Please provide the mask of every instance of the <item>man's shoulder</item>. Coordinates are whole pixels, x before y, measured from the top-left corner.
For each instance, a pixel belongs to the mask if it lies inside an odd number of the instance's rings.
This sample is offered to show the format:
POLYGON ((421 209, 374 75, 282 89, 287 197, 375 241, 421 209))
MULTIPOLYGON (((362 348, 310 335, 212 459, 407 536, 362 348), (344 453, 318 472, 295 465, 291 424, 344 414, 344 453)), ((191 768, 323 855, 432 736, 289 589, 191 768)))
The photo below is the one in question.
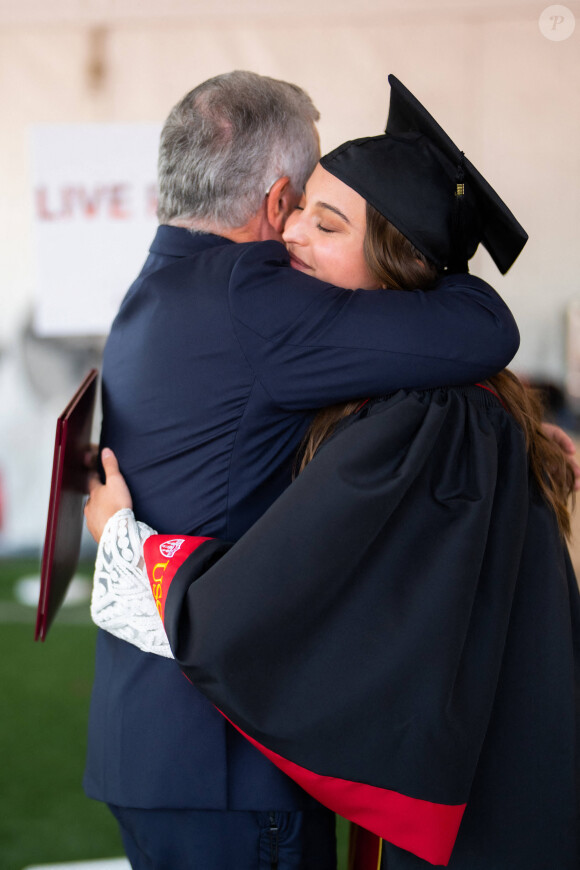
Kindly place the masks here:
POLYGON ((197 284, 201 278, 206 283, 228 285, 231 274, 239 266, 238 272, 254 271, 267 264, 280 263, 288 260, 286 250, 282 244, 274 241, 262 242, 235 243, 227 239, 210 234, 193 234, 181 228, 165 226, 159 228, 140 272, 126 294, 126 301, 145 288, 166 287, 177 289, 187 284, 197 284))
POLYGON ((286 250, 282 243, 277 241, 253 241, 242 243, 236 242, 223 236, 213 233, 191 231, 185 228, 166 225, 160 225, 157 231, 149 250, 151 255, 172 260, 188 260, 200 255, 235 260, 243 257, 286 256, 286 250))
POLYGON ((239 308, 254 307, 253 299, 247 299, 247 292, 250 287, 278 286, 282 275, 287 275, 288 258, 283 244, 274 241, 237 243, 208 234, 193 234, 180 228, 164 227, 168 232, 156 235, 149 256, 140 273, 126 293, 111 328, 111 333, 124 335, 126 329, 142 328, 152 317, 157 322, 205 322, 213 317, 230 318, 232 303, 238 315, 239 308))
POLYGON ((279 242, 273 241, 237 243, 225 238, 210 234, 193 234, 186 230, 170 227, 161 228, 172 232, 158 233, 150 249, 149 255, 135 283, 155 281, 172 283, 177 280, 197 280, 199 275, 211 277, 213 281, 228 280, 233 270, 252 272, 288 263, 288 257, 285 247, 279 242))
POLYGON ((259 280, 262 275, 272 275, 272 270, 275 270, 275 275, 279 278, 279 268, 289 266, 289 257, 285 246, 280 242, 270 240, 262 241, 233 244, 229 262, 232 268, 233 285, 245 282, 246 275, 251 279, 255 276, 259 280))

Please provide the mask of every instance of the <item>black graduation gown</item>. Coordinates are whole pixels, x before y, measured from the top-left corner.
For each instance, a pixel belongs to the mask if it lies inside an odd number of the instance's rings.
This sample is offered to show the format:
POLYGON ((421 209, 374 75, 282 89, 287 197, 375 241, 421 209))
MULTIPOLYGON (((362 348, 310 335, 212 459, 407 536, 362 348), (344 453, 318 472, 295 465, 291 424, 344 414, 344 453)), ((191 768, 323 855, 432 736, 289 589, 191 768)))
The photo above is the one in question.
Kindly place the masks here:
POLYGON ((522 432, 492 393, 478 386, 397 394, 368 406, 320 450, 315 459, 256 525, 233 546, 209 539, 153 537, 146 544, 146 563, 172 649, 185 674, 251 741, 324 804, 384 838, 382 868, 412 870, 435 864, 466 870, 579 870, 580 600, 576 581, 552 511, 542 501, 530 476, 522 432))

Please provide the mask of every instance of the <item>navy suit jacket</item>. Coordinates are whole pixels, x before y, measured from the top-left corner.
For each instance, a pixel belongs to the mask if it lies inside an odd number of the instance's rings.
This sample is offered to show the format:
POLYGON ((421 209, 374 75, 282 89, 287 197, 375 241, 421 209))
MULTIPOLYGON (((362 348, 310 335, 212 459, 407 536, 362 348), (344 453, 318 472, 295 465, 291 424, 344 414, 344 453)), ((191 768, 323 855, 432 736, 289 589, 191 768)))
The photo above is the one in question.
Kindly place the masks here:
MULTIPOLYGON (((285 248, 277 242, 235 244, 219 236, 160 226, 142 272, 125 297, 103 353, 103 446, 113 447, 133 495, 135 515, 161 532, 188 533, 237 540, 290 483, 294 456, 315 409, 347 399, 385 394, 398 388, 461 384, 481 380, 507 365, 518 346, 518 332, 510 312, 491 287, 473 276, 449 276, 433 292, 351 291, 329 286, 290 268, 285 248)), ((146 654, 104 632, 99 632, 85 786, 89 796, 122 806, 221 809, 290 810, 309 806, 312 800, 239 736, 185 678, 173 661, 146 654)), ((269 662, 255 661, 255 680, 268 670, 269 662)))

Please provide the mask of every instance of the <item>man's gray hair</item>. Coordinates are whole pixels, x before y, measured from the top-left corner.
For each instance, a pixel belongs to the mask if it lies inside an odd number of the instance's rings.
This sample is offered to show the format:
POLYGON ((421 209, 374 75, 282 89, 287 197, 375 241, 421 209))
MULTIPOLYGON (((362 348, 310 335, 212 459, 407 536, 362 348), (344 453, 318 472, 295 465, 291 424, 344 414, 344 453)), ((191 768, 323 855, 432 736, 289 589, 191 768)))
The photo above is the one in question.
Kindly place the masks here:
POLYGON ((246 71, 234 71, 208 80, 187 94, 170 112, 161 134, 158 168, 158 219, 163 224, 179 219, 186 220, 200 227, 241 227, 256 213, 272 183, 282 176, 288 176, 295 191, 300 193, 319 158, 319 140, 314 124, 320 117, 309 96, 298 86, 246 71))

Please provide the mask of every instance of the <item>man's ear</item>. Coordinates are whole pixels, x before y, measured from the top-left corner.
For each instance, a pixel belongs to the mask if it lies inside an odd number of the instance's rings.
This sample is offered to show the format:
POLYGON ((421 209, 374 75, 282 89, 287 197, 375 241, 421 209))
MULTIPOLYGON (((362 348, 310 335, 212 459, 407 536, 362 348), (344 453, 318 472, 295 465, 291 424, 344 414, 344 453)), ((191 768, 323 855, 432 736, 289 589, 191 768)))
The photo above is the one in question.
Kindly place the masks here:
POLYGON ((295 208, 299 200, 291 185, 289 177, 283 176, 275 181, 272 185, 266 197, 266 213, 268 222, 278 235, 283 232, 286 220, 295 208))

